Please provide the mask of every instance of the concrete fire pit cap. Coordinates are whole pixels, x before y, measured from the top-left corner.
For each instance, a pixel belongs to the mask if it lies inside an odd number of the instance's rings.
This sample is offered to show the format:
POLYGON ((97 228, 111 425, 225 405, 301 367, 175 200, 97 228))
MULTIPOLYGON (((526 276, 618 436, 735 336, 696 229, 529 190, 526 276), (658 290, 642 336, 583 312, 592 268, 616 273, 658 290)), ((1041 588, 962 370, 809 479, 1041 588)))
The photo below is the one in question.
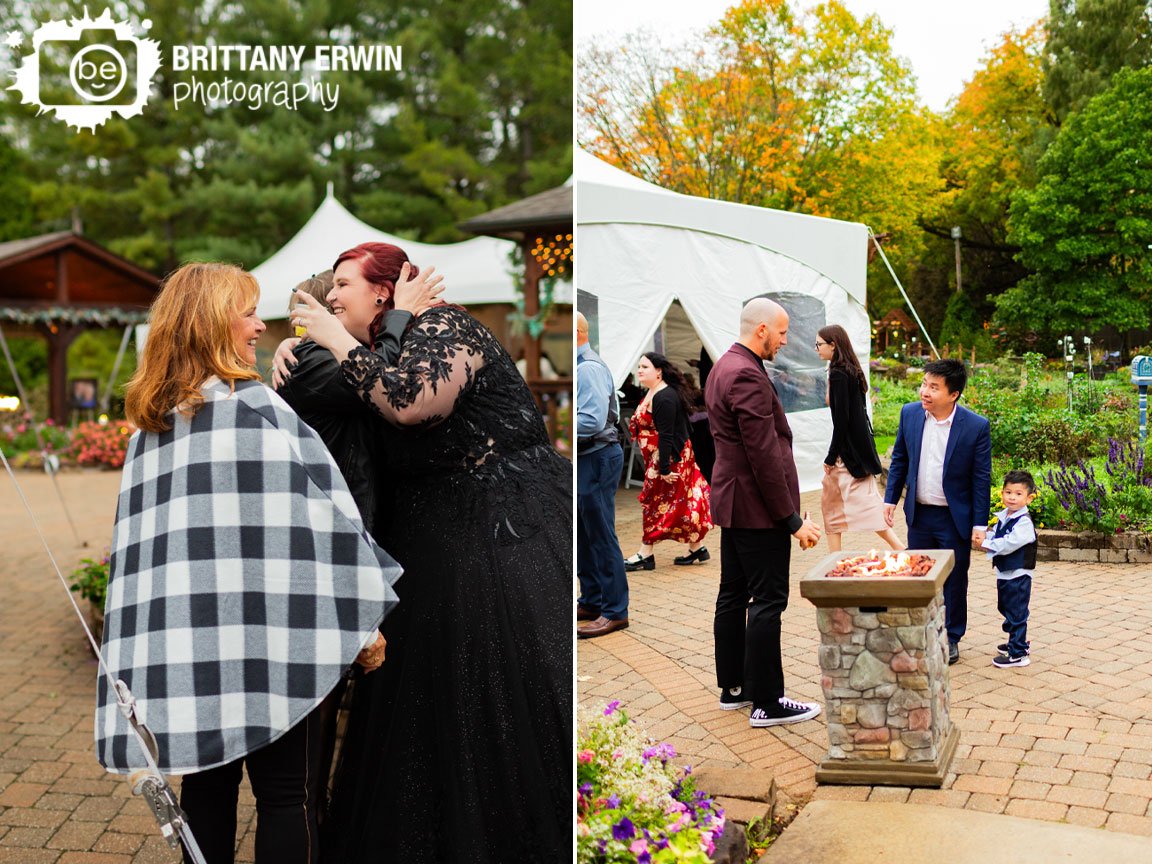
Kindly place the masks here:
POLYGON ((907 553, 928 556, 934 560, 933 567, 923 576, 896 577, 886 576, 858 577, 831 577, 827 575, 840 560, 868 554, 868 550, 853 551, 847 550, 829 554, 800 579, 800 594, 818 607, 833 607, 888 606, 912 608, 926 606, 941 590, 946 579, 953 569, 955 556, 953 550, 935 549, 907 549, 907 553))

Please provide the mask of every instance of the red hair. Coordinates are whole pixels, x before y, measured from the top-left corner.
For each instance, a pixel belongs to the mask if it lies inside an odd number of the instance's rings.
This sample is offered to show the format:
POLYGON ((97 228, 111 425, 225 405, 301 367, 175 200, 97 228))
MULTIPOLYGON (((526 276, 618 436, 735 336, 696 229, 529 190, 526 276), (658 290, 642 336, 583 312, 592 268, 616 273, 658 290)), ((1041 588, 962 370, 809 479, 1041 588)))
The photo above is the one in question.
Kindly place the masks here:
POLYGON ((344 252, 338 257, 333 265, 333 271, 343 262, 351 260, 359 263, 361 275, 369 282, 384 289, 384 303, 381 310, 373 320, 369 328, 370 339, 374 342, 375 336, 382 324, 385 313, 394 307, 393 295, 396 281, 399 277, 402 265, 406 262, 410 264, 410 278, 417 276, 420 270, 411 263, 406 252, 395 245, 377 242, 366 242, 344 252))

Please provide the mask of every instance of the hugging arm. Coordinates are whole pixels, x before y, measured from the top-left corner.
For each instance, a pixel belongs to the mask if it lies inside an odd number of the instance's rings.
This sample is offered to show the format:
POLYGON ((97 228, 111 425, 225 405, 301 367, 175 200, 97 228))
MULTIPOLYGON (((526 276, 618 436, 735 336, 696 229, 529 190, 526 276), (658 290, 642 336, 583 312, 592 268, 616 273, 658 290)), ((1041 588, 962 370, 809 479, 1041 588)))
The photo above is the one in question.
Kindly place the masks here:
POLYGON ((395 365, 389 365, 385 358, 361 346, 354 347, 340 365, 344 377, 369 405, 388 421, 398 426, 433 425, 443 421, 452 413, 459 397, 472 386, 475 376, 484 363, 482 345, 466 313, 445 306, 419 317, 404 339, 401 353, 395 365))

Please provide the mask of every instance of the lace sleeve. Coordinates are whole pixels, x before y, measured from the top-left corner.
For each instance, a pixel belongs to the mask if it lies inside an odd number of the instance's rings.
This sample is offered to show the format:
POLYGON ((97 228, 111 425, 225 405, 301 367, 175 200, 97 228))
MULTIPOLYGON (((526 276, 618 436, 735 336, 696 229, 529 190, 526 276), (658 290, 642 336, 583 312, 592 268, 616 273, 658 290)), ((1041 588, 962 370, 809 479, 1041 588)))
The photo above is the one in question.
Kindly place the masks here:
POLYGON ((452 413, 459 397, 471 387, 475 376, 484 363, 483 338, 469 316, 458 310, 447 311, 431 310, 420 317, 404 338, 401 355, 395 366, 389 366, 383 358, 363 347, 354 348, 340 366, 345 378, 364 400, 388 421, 399 426, 432 425, 442 422, 452 413))

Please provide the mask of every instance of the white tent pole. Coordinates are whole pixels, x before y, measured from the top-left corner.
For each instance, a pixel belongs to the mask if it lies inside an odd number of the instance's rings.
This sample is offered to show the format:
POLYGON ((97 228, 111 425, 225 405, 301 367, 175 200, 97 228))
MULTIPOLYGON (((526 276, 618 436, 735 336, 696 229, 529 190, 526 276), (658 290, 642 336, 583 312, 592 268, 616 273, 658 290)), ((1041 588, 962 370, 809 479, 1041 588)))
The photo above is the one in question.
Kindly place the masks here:
POLYGON ((930 346, 934 355, 939 359, 940 354, 933 342, 910 299, 887 258, 879 241, 871 228, 868 228, 869 237, 874 244, 918 325, 925 339, 930 346))

